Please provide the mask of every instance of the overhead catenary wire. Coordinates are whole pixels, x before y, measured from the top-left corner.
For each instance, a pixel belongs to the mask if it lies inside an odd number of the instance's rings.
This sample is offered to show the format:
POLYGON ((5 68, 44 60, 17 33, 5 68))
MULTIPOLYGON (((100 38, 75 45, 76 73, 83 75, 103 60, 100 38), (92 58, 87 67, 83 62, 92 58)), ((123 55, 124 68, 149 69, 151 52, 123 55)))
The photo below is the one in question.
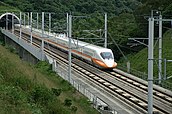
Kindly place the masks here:
POLYGON ((128 59, 124 54, 116 42, 112 37, 110 33, 108 31, 108 35, 109 35, 111 39, 117 47, 120 52, 123 56, 126 61, 128 61, 128 59))

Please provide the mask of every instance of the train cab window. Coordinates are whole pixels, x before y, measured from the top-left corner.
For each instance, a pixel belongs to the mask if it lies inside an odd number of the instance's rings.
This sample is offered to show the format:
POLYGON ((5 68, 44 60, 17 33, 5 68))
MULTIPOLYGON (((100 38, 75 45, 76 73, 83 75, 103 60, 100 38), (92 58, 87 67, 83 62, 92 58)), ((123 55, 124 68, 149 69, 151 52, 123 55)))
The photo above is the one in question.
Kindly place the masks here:
POLYGON ((100 54, 103 59, 113 59, 112 53, 108 52, 101 52, 100 54))

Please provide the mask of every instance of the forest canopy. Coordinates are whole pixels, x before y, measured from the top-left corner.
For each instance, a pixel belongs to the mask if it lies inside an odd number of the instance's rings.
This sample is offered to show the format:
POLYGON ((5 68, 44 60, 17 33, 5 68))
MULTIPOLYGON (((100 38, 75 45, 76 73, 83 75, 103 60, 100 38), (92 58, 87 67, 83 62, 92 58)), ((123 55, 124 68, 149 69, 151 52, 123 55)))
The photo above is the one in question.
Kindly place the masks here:
MULTIPOLYGON (((73 24, 73 33, 72 33, 74 37, 83 37, 83 30, 104 30, 104 13, 106 12, 108 15, 108 43, 109 43, 108 47, 112 49, 116 55, 116 59, 118 59, 122 56, 116 46, 113 41, 115 41, 121 49, 125 54, 129 54, 133 52, 137 52, 145 47, 143 46, 131 47, 130 42, 127 38, 138 37, 148 37, 148 23, 147 19, 150 15, 151 10, 156 10, 160 11, 164 18, 172 18, 172 4, 171 0, 163 0, 165 1, 159 0, 14 0, 0 0, 3 2, 19 9, 23 12, 52 12, 57 14, 53 18, 52 23, 54 24, 53 27, 56 31, 63 31, 66 27, 64 23, 66 18, 60 18, 66 16, 67 11, 73 15, 86 15, 92 18, 77 19, 73 24)), ((164 26, 169 27, 172 25, 169 23, 165 23, 164 26)), ((99 36, 100 33, 93 32, 99 36)), ((87 37, 92 37, 91 35, 87 35, 87 37)), ((95 41, 86 40, 90 42, 94 42, 95 41)), ((168 29, 164 29, 163 32, 164 32, 168 29)), ((103 37, 104 33, 101 33, 103 37)))

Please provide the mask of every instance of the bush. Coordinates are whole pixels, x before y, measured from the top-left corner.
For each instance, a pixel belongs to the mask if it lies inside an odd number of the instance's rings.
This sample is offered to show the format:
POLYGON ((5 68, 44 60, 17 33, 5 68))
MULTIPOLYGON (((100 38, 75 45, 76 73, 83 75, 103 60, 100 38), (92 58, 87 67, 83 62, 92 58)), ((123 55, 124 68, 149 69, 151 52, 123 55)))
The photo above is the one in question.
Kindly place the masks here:
POLYGON ((13 81, 14 80, 13 82, 15 86, 19 86, 22 90, 26 91, 30 90, 33 86, 32 82, 30 82, 32 81, 23 76, 18 76, 20 77, 14 77, 13 81))
POLYGON ((40 61, 36 64, 36 68, 38 68, 42 71, 51 71, 52 69, 52 67, 48 62, 44 61, 40 61))
POLYGON ((67 98, 66 98, 64 102, 64 105, 70 107, 72 104, 72 100, 67 98))
POLYGON ((35 67, 39 69, 42 73, 48 74, 50 76, 57 74, 52 70, 52 65, 45 61, 39 61, 36 65, 35 67))
POLYGON ((47 114, 72 114, 70 112, 72 111, 70 110, 69 109, 64 107, 64 106, 60 104, 60 100, 57 99, 51 102, 49 102, 48 106, 47 104, 47 109, 48 109, 46 113, 47 114))
POLYGON ((60 89, 52 88, 52 92, 57 96, 59 96, 61 94, 62 90, 63 89, 60 89))
POLYGON ((78 111, 77 110, 77 107, 75 106, 71 106, 71 110, 74 112, 78 111))
POLYGON ((38 85, 37 87, 36 85, 31 93, 31 100, 35 101, 33 102, 35 103, 39 103, 43 105, 47 105, 49 101, 50 102, 53 101, 54 97, 53 95, 55 95, 51 92, 53 91, 51 91, 47 88, 44 86, 42 86, 38 85))
POLYGON ((76 91, 76 90, 69 82, 65 80, 61 80, 61 82, 60 83, 64 85, 62 89, 64 91, 71 91, 73 93, 77 92, 76 91))

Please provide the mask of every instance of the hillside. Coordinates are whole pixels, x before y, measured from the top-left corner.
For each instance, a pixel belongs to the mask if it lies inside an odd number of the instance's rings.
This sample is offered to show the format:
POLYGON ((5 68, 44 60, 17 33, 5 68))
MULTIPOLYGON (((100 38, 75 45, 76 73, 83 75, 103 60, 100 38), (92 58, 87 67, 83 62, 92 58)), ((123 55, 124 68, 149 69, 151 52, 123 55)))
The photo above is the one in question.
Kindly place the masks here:
MULTIPOLYGON (((131 62, 131 68, 142 72, 145 73, 147 73, 148 63, 148 48, 146 48, 140 51, 141 52, 131 54, 127 56, 129 61, 131 62)), ((162 47, 163 51, 162 56, 163 59, 172 60, 172 44, 171 46, 172 42, 172 29, 168 30, 163 36, 163 49, 162 47)), ((157 79, 158 75, 158 42, 155 40, 154 39, 155 44, 154 53, 155 62, 154 60, 154 79, 157 79)), ((168 73, 166 73, 168 77, 171 76, 172 76, 172 62, 167 62, 167 69, 166 67, 167 72, 168 73)), ((125 62, 127 62, 123 59, 121 59, 120 63, 118 64, 122 66, 126 66, 125 62)), ((164 74, 164 60, 162 63, 162 69, 163 69, 162 73, 164 74)), ((168 80, 167 81, 171 83, 172 86, 172 78, 168 80)), ((143 77, 146 79, 147 79, 147 77, 143 77)))
MULTIPOLYGON (((74 19, 72 29, 72 36, 75 38, 81 38, 85 37, 86 38, 95 37, 96 35, 100 37, 104 37, 104 13, 107 12, 108 16, 108 44, 109 42, 108 48, 111 48, 115 54, 115 59, 118 60, 122 57, 122 55, 115 44, 115 41, 126 56, 127 55, 139 51, 145 47, 141 45, 136 47, 130 47, 130 41, 128 41, 128 38, 139 37, 147 37, 148 33, 147 34, 148 22, 146 19, 147 16, 150 16, 151 10, 156 10, 161 11, 162 17, 170 18, 172 17, 171 13, 172 9, 172 4, 171 0, 163 0, 165 1, 159 0, 84 0, 71 0, 70 2, 67 0, 14 0, 0 0, 3 2, 19 9, 24 12, 53 12, 52 27, 52 31, 57 32, 65 32, 66 28, 66 12, 70 13, 75 16, 88 16, 88 18, 80 18, 74 19), (82 30, 90 30, 94 31, 99 30, 103 30, 100 32, 93 32, 90 35, 82 30)), ((92 40, 84 40, 93 43, 103 46, 103 42, 95 43, 98 40, 92 40)), ((164 25, 165 27, 169 27, 170 24, 166 22, 164 25)), ((163 32, 164 32, 168 29, 164 29, 163 32)), ((157 38, 157 31, 156 36, 157 38)))
POLYGON ((92 108, 90 103, 88 102, 86 98, 76 91, 73 87, 50 70, 51 66, 44 62, 41 62, 35 66, 21 60, 16 54, 10 52, 15 52, 14 50, 12 51, 11 47, 7 47, 10 49, 6 49, 0 45, 0 114, 56 114, 99 114, 96 110, 92 108))
POLYGON ((5 12, 14 12, 21 11, 15 7, 9 5, 5 3, 0 1, 0 13, 5 12))
POLYGON ((124 12, 133 12, 133 10, 141 3, 137 0, 99 0, 71 0, 70 2, 67 0, 14 0, 0 0, 12 6, 14 6, 26 12, 43 12, 41 11, 48 12, 54 12, 58 13, 59 12, 63 13, 70 12, 84 13, 89 14, 96 12, 102 12, 102 13, 106 12, 109 14, 113 14, 118 15, 124 12))
MULTIPOLYGON (((139 0, 70 0, 70 2, 67 0, 14 0, 0 0, 10 5, 19 9, 23 12, 52 12, 52 31, 57 32, 66 32, 66 13, 70 13, 74 16, 87 16, 87 18, 75 18, 73 22, 72 29, 72 36, 75 38, 91 38, 91 37, 95 38, 95 36, 102 37, 104 37, 104 13, 107 12, 108 16, 108 23, 107 21, 108 27, 109 36, 108 40, 109 44, 108 47, 112 49, 113 49, 114 53, 117 53, 115 57, 117 60, 122 56, 119 52, 115 50, 117 48, 114 44, 111 39, 115 39, 115 41, 119 44, 123 51, 127 53, 131 51, 136 51, 134 50, 130 50, 131 48, 126 45, 127 39, 129 37, 133 37, 134 33, 137 29, 137 25, 135 19, 133 15, 134 10, 142 4, 139 0), (93 31, 91 35, 87 32, 82 32, 85 30, 89 30, 93 31), (101 30, 100 32, 96 32, 97 30, 101 30)), ((98 45, 103 46, 104 41, 99 41, 97 44, 97 40, 92 40, 88 39, 90 40, 85 40, 83 41, 93 42, 98 45)), ((47 21, 48 21, 48 16, 46 17, 47 21)), ((34 15, 33 18, 35 17, 34 15)))

